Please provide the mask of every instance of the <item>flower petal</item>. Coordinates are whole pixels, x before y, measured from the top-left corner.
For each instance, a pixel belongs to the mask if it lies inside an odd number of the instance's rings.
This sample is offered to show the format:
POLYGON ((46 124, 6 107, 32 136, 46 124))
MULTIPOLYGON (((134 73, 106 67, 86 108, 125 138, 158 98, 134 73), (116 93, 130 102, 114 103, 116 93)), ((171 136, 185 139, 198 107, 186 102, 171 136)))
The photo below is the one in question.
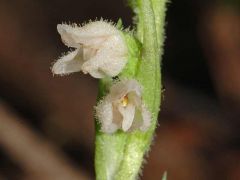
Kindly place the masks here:
POLYGON ((135 91, 130 91, 128 94, 128 98, 130 102, 136 106, 136 107, 141 106, 142 100, 141 101, 141 96, 137 95, 137 92, 135 91))
POLYGON ((113 77, 118 75, 124 67, 127 61, 125 59, 114 57, 113 58, 107 57, 103 57, 95 56, 95 57, 83 63, 82 70, 85 74, 88 73, 92 76, 96 78, 113 77))
POLYGON ((135 106, 131 104, 129 104, 125 107, 121 106, 119 106, 119 110, 123 117, 122 126, 123 131, 128 131, 130 128, 133 122, 135 114, 135 106))
POLYGON ((58 60, 55 63, 52 68, 52 72, 55 74, 59 74, 62 75, 71 73, 80 71, 83 63, 83 52, 81 48, 79 48, 62 57, 58 60))
POLYGON ((141 87, 140 85, 136 80, 132 79, 130 80, 123 80, 119 82, 118 82, 111 87, 110 90, 110 94, 112 101, 122 98, 123 96, 128 94, 129 92, 133 92, 136 96, 140 98, 141 96, 141 87))
POLYGON ((79 48, 77 47, 79 47, 79 43, 77 41, 78 37, 77 33, 78 35, 78 28, 76 27, 70 26, 72 25, 62 24, 58 24, 57 27, 57 29, 59 33, 61 36, 62 40, 66 46, 71 47, 79 48))
POLYGON ((113 110, 111 102, 108 101, 108 98, 106 98, 98 104, 95 109, 96 111, 96 116, 101 124, 101 130, 106 133, 111 133, 115 132, 118 128, 116 124, 113 123, 113 110))
POLYGON ((151 114, 143 104, 142 106, 142 119, 143 121, 141 127, 140 125, 140 130, 145 131, 151 126, 151 114))
POLYGON ((102 44, 108 37, 117 35, 118 36, 120 35, 120 31, 113 25, 110 23, 103 21, 97 21, 93 22, 90 22, 81 27, 80 27, 75 24, 71 25, 63 24, 59 24, 57 25, 57 29, 64 43, 69 47, 73 47, 77 48, 79 44, 83 44, 87 46, 91 45, 91 46, 95 45, 95 47, 99 48, 98 46, 102 44))

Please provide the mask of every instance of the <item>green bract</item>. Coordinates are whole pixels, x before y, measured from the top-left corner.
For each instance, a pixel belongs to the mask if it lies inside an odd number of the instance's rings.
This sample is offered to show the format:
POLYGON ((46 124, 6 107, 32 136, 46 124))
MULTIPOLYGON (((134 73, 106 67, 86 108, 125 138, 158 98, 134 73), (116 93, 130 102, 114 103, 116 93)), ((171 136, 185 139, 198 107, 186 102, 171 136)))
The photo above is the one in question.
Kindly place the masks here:
MULTIPOLYGON (((164 43, 164 24, 166 4, 166 0, 131 0, 130 5, 135 13, 136 32, 122 32, 128 49, 128 60, 127 64, 121 73, 115 78, 122 79, 135 79, 143 86, 143 93, 142 98, 148 109, 152 115, 152 123, 150 128, 145 132, 138 130, 131 132, 124 132, 120 130, 112 134, 107 134, 100 131, 100 125, 96 119, 96 145, 95 158, 96 178, 99 180, 133 180, 137 178, 142 164, 145 153, 148 151, 153 138, 154 131, 157 125, 157 120, 161 99, 161 88, 162 90, 160 69, 163 41, 164 43)), ((113 79, 107 78, 100 80, 99 96, 99 100, 106 94, 108 89, 113 84, 113 79)))

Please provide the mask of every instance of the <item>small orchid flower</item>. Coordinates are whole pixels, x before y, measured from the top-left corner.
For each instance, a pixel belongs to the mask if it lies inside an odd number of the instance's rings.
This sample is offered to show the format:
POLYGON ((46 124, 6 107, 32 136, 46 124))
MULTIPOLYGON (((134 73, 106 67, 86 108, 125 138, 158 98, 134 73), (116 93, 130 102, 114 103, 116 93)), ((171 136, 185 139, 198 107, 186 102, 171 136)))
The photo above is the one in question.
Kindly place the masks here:
POLYGON ((108 95, 97 105, 96 110, 96 115, 98 119, 101 124, 101 130, 106 133, 114 133, 117 129, 121 129, 126 132, 127 131, 132 131, 138 129, 144 131, 148 129, 151 123, 151 114, 143 103, 142 98, 142 92, 140 84, 135 80, 123 80, 118 82, 111 87, 108 95))
POLYGON ((126 64, 127 60, 127 48, 121 31, 119 30, 112 24, 101 20, 102 21, 91 22, 81 27, 76 25, 58 24, 57 29, 62 39, 66 46, 70 47, 75 48, 75 50, 62 57, 56 61, 52 68, 52 73, 62 75, 71 73, 81 71, 86 74, 88 73, 92 76, 96 78, 113 77, 119 74, 122 70, 126 64))

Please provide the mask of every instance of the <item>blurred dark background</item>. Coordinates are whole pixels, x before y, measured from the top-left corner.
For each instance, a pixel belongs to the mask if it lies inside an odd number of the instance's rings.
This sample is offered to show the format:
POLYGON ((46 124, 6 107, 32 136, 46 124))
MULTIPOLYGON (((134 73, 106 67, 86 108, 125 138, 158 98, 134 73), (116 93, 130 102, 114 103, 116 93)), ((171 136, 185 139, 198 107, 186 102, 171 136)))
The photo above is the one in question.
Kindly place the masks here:
MULTIPOLYGON (((121 17, 126 28, 132 25, 132 14, 125 1, 95 0, 54 0, 50 1, 44 0, 0 0, 0 180, 19 180, 23 179, 36 180, 51 180, 94 179, 94 131, 93 108, 96 100, 98 84, 96 80, 80 73, 62 77, 55 76, 51 74, 50 66, 62 53, 67 51, 56 30, 56 25, 61 22, 74 23, 81 23, 101 17, 115 22, 121 17)), ((226 180, 240 180, 240 24, 240 2, 236 0, 218 0, 214 1, 190 0, 173 0, 168 5, 165 48, 162 64, 164 90, 159 123, 153 145, 143 169, 141 179, 150 180, 160 180, 164 170, 168 171, 168 180, 211 180, 215 179, 226 180)))

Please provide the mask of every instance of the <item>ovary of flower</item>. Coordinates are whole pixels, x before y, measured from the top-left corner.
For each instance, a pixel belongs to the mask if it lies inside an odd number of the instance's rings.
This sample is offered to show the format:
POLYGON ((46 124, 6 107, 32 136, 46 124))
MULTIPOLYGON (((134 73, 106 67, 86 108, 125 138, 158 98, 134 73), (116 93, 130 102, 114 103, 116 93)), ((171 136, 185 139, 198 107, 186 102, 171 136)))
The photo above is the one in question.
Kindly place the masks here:
POLYGON ((114 133, 116 130, 121 129, 126 132, 133 131, 139 129, 145 131, 150 127, 151 123, 151 114, 143 103, 142 98, 142 92, 140 84, 135 80, 123 80, 116 83, 111 87, 108 95, 97 105, 96 110, 96 116, 100 123, 102 132, 109 133, 114 133))
POLYGON ((62 39, 66 46, 71 47, 76 49, 63 56, 55 62, 52 68, 52 73, 62 75, 71 73, 81 71, 86 74, 87 73, 96 78, 113 77, 117 75, 121 72, 125 65, 127 61, 127 50, 123 36, 121 31, 116 28, 115 26, 110 23, 103 21, 94 21, 96 22, 91 22, 81 27, 76 25, 58 24, 57 29, 62 39))

